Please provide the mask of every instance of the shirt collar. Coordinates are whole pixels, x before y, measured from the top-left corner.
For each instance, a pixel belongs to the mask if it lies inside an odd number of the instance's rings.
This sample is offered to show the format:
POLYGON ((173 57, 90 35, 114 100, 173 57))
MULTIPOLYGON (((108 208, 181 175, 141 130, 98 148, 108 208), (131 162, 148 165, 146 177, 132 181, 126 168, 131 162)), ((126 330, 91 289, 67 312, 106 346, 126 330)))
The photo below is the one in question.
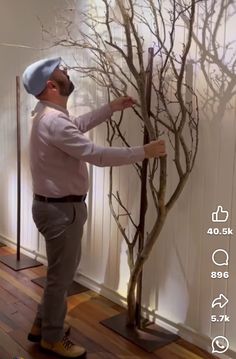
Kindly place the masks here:
POLYGON ((42 105, 47 106, 58 110, 64 113, 68 116, 69 116, 69 112, 63 107, 61 106, 48 101, 43 101, 45 100, 41 101, 40 99, 39 103, 44 104, 42 105))

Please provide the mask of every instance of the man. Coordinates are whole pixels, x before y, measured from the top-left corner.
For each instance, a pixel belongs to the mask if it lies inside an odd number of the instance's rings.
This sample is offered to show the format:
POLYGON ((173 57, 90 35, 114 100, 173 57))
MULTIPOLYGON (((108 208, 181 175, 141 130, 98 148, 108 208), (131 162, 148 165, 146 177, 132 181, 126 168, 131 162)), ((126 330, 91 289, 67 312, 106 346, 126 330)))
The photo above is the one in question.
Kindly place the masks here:
POLYGON ((144 159, 166 155, 164 141, 154 141, 146 145, 128 148, 118 147, 114 148, 97 146, 82 134, 108 119, 116 111, 120 111, 132 106, 136 102, 130 97, 121 97, 95 111, 73 119, 69 117, 67 109, 67 101, 74 88, 65 68, 61 68, 61 57, 49 59, 44 59, 36 62, 27 67, 23 75, 23 81, 26 91, 33 95, 39 100, 33 112, 33 122, 30 143, 30 158, 34 197, 32 211, 35 224, 45 238, 48 264, 46 285, 41 303, 28 339, 32 341, 40 341, 41 347, 65 357, 72 358, 82 357, 85 353, 85 349, 71 341, 63 326, 66 313, 66 299, 67 291, 73 280, 74 275, 79 263, 81 254, 81 242, 84 224, 87 218, 87 210, 85 199, 88 189, 88 176, 86 162, 99 166, 116 166, 135 163, 144 159))

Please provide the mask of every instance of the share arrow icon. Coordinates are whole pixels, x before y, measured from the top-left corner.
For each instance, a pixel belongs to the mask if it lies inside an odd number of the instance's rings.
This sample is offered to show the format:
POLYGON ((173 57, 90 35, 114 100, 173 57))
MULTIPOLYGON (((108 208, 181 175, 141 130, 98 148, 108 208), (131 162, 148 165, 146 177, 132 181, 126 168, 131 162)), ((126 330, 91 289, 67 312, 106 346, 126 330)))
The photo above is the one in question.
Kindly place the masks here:
POLYGON ((213 308, 217 306, 218 306, 222 309, 223 308, 228 304, 229 300, 222 294, 220 294, 219 297, 214 299, 212 303, 212 308, 213 308))

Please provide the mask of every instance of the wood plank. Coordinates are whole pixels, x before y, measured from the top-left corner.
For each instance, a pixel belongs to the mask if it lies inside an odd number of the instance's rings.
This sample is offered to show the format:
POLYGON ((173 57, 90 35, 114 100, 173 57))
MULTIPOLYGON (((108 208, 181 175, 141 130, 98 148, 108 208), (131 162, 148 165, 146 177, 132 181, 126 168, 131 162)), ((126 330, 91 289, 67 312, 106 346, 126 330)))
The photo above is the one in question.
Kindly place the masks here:
POLYGON ((13 285, 11 283, 4 279, 0 277, 0 286, 8 292, 12 294, 14 293, 15 298, 20 301, 22 302, 30 308, 35 311, 37 310, 37 305, 38 303, 28 295, 23 292, 23 287, 22 290, 20 290, 13 285))
MULTIPOLYGON (((121 355, 134 355, 134 354, 138 355, 142 354, 142 358, 156 358, 156 356, 150 353, 146 353, 134 345, 103 326, 96 320, 94 321, 90 310, 90 314, 86 311, 84 311, 84 305, 83 309, 77 312, 73 311, 72 316, 68 316, 68 322, 79 331, 85 333, 85 335, 93 339, 96 343, 100 343, 105 349, 113 353, 118 356, 121 355)), ((93 313, 96 315, 96 311, 93 313)))
POLYGON ((8 352, 5 351, 4 348, 2 348, 1 344, 0 346, 0 358, 5 359, 12 359, 12 355, 8 352))
MULTIPOLYGON (((214 357, 212 355, 192 344, 185 341, 186 340, 180 339, 179 338, 178 343, 179 345, 184 348, 187 348, 189 352, 195 352, 193 353, 197 354, 197 359, 200 355, 201 358, 206 359, 210 359, 214 357)), ((215 359, 217 357, 215 356, 214 356, 215 359)))
MULTIPOLYGON (((68 313, 66 319, 72 326, 71 336, 74 341, 87 349, 87 358, 91 359, 202 359, 216 358, 210 354, 181 339, 176 342, 157 350, 153 353, 147 353, 103 326, 98 322, 109 317, 119 313, 124 309, 92 291, 88 291, 81 294, 72 296, 68 298, 68 313)), ((27 339, 28 330, 29 331, 37 309, 37 305, 40 300, 43 290, 32 282, 31 279, 41 275, 46 271, 45 267, 32 268, 17 273, 0 263, 0 359, 11 359, 16 355, 21 356, 25 359, 48 359, 49 355, 41 350, 39 344, 32 344, 27 339)), ((1 256, 3 249, 6 254, 9 250, 4 246, 0 251, 1 256)), ((50 355, 51 359, 59 358, 55 355, 50 355)))
POLYGON ((4 332, 5 331, 0 330, 0 338, 1 348, 10 355, 11 355, 11 359, 12 359, 12 356, 18 357, 16 356, 22 357, 25 359, 34 359, 31 355, 24 350, 20 344, 19 344, 12 338, 4 332))

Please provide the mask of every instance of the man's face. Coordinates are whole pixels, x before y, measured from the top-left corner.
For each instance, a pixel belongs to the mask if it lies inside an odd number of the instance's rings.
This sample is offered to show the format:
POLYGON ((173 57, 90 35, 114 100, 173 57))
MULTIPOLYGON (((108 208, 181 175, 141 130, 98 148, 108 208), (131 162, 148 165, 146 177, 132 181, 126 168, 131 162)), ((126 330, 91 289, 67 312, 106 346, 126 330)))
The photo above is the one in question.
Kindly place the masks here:
POLYGON ((65 97, 69 97, 69 95, 73 92, 74 88, 74 85, 67 73, 67 69, 65 68, 59 68, 59 67, 55 69, 52 75, 51 80, 53 80, 58 84, 59 88, 59 92, 61 96, 65 97))

